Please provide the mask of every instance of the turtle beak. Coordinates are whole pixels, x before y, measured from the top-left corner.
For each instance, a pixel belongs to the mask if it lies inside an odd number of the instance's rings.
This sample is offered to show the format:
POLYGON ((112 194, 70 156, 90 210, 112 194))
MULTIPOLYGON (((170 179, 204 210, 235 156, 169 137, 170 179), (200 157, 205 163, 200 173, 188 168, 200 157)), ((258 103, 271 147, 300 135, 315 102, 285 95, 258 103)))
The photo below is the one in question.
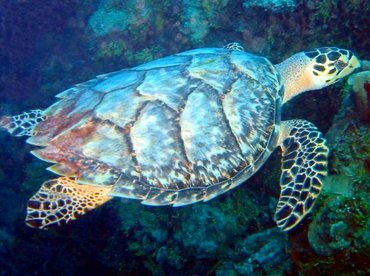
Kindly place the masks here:
POLYGON ((352 68, 354 68, 354 72, 355 71, 359 69, 361 70, 362 66, 362 61, 358 59, 354 54, 353 56, 350 60, 349 63, 352 68))
POLYGON ((370 61, 364 60, 358 60, 358 64, 360 64, 356 67, 355 68, 352 73, 358 73, 364 71, 366 71, 370 70, 370 61))
POLYGON ((363 71, 362 66, 362 62, 354 55, 353 55, 348 62, 347 66, 343 69, 342 77, 344 77, 351 74, 361 71, 363 71))

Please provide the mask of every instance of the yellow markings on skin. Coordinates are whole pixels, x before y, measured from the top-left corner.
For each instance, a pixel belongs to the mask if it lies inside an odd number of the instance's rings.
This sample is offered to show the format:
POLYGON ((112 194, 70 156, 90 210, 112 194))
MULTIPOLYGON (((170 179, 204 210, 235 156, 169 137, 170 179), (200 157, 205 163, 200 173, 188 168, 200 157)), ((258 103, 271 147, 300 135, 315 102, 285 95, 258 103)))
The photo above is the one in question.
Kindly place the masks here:
POLYGON ((350 51, 342 49, 334 48, 328 52, 325 48, 316 49, 316 56, 307 55, 303 52, 298 53, 289 58, 276 66, 280 74, 284 88, 284 95, 283 104, 295 96, 303 92, 320 89, 332 84, 344 77, 350 74, 357 68, 361 66, 361 64, 357 57, 354 54, 349 60, 350 51), (336 57, 332 56, 336 53, 336 57))
POLYGON ((311 87, 313 86, 312 79, 312 66, 310 66, 310 61, 308 57, 306 57, 304 53, 298 53, 289 58, 276 66, 280 74, 284 88, 284 93, 283 104, 295 96, 301 93, 314 88, 311 87))

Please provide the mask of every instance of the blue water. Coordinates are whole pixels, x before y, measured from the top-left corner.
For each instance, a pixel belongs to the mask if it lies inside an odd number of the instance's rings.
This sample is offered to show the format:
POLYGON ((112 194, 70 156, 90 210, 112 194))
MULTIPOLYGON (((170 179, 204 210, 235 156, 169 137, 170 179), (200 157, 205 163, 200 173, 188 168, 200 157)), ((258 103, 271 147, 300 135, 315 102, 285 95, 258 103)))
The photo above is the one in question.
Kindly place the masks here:
MULTIPOLYGON (((370 241, 369 203, 370 195, 370 132, 369 128, 370 92, 355 92, 344 80, 335 85, 317 92, 306 93, 292 100, 284 107, 283 119, 301 118, 311 121, 325 134, 331 149, 328 182, 313 211, 294 229, 287 233, 278 230, 273 219, 279 193, 280 151, 276 150, 261 169, 243 185, 208 202, 178 208, 166 207, 160 208, 145 206, 134 200, 115 199, 69 224, 44 231, 28 228, 24 222, 28 199, 36 192, 44 181, 55 178, 54 174, 45 170, 49 165, 28 153, 36 147, 25 143, 25 139, 12 137, 0 130, 0 275, 272 275, 363 274, 369 273, 370 241)), ((0 116, 14 114, 37 108, 44 109, 54 103, 56 94, 76 84, 92 79, 97 75, 137 65, 161 57, 191 49, 205 47, 221 47, 236 40, 249 52, 267 57, 274 63, 278 63, 297 52, 323 46, 335 46, 350 49, 361 59, 370 61, 370 2, 366 0, 348 1, 313 0, 309 1, 215 1, 211 0, 195 1, 96 0, 78 1, 33 1, 1 0, 0 5, 0 116)), ((359 86, 364 87, 366 80, 359 86)))

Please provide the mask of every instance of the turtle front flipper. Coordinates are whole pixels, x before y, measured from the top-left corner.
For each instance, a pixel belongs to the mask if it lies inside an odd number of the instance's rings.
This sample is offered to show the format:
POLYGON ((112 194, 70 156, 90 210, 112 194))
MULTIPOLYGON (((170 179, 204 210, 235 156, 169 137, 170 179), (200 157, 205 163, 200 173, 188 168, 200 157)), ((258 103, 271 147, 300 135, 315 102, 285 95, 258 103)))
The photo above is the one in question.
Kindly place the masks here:
POLYGON ((15 136, 32 136, 34 127, 40 122, 46 118, 43 114, 43 110, 31 110, 21 114, 13 116, 5 117, 0 118, 0 127, 4 128, 11 134, 15 136))
POLYGON ((112 198, 107 195, 111 191, 111 186, 104 186, 100 187, 96 186, 78 184, 72 179, 65 177, 59 177, 61 178, 54 179, 44 182, 39 191, 29 200, 27 208, 26 224, 31 227, 41 229, 45 229, 54 224, 60 225, 68 222, 103 204, 112 198))
POLYGON ((279 140, 282 151, 282 172, 280 180, 281 192, 275 215, 275 219, 279 228, 285 231, 290 230, 299 223, 312 208, 315 200, 319 194, 323 185, 322 180, 327 174, 328 155, 329 151, 322 134, 312 123, 302 120, 291 120, 282 122, 281 127, 279 140))

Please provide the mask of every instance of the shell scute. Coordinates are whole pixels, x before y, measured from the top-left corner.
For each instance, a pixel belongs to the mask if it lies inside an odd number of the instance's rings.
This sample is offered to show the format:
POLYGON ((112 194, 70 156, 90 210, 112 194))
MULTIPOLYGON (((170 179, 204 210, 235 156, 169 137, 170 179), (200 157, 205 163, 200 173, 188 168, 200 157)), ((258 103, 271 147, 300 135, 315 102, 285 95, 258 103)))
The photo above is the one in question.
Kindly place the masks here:
POLYGON ((136 119, 138 112, 144 105, 148 100, 139 96, 137 92, 130 87, 126 87, 118 90, 112 91, 104 95, 104 97, 98 106, 94 110, 94 116, 104 121, 107 120, 122 128, 124 128, 136 119))
POLYGON ((144 201, 142 201, 142 204, 149 205, 157 205, 155 206, 162 205, 167 205, 171 204, 175 202, 177 198, 177 194, 176 191, 172 190, 164 190, 153 188, 151 188, 149 192, 146 196, 144 201))
POLYGON ((274 118, 274 104, 275 100, 268 92, 263 90, 263 88, 259 82, 242 78, 241 78, 234 82, 229 93, 225 95, 223 106, 225 114, 230 124, 230 127, 240 146, 243 156, 249 164, 253 163, 265 148, 268 142, 268 139, 271 134, 272 128, 275 122, 270 118, 274 118), (262 134, 263 139, 260 138, 262 134))
POLYGON ((181 67, 176 67, 174 68, 164 68, 160 70, 153 70, 146 72, 145 77, 145 81, 140 84, 136 89, 139 94, 145 98, 152 100, 159 100, 163 102, 168 106, 175 110, 180 111, 180 109, 185 103, 187 95, 186 91, 191 91, 191 89, 197 85, 197 81, 189 81, 188 77, 185 74, 181 67))
POLYGON ((213 55, 209 54, 207 55, 197 56, 193 57, 191 64, 187 68, 188 73, 192 78, 201 80, 202 82, 207 84, 218 92, 219 94, 223 94, 228 88, 235 77, 235 74, 230 74, 231 69, 229 60, 222 55, 213 55))
POLYGON ((151 101, 142 110, 137 120, 133 125, 130 132, 130 138, 132 142, 132 146, 141 169, 141 174, 144 180, 151 185, 156 186, 159 182, 161 186, 168 188, 178 188, 175 182, 186 183, 187 179, 186 175, 191 175, 184 165, 187 162, 179 132, 179 126, 175 119, 177 115, 174 111, 159 101, 151 101), (182 173, 177 173, 179 171, 182 173))
POLYGON ((133 70, 123 69, 125 70, 123 70, 108 74, 108 75, 95 85, 90 88, 105 93, 118 89, 120 89, 134 85, 142 81, 144 73, 145 72, 140 72, 133 70))
POLYGON ((178 67, 179 66, 183 67, 190 63, 191 57, 176 55, 174 56, 165 57, 155 60, 151 61, 147 63, 135 67, 135 70, 145 70, 143 71, 151 70, 159 68, 178 67))
POLYGON ((253 79, 262 85, 271 95, 275 97, 277 91, 279 91, 281 86, 278 75, 275 68, 266 58, 243 52, 233 51, 230 57, 231 63, 241 72, 246 76, 253 79))
POLYGON ((175 56, 191 56, 193 57, 199 55, 205 55, 209 54, 216 55, 224 55, 227 53, 229 53, 233 51, 223 48, 198 48, 200 49, 196 49, 190 50, 176 54, 175 56))
POLYGON ((188 97, 187 102, 181 115, 180 114, 181 135, 187 157, 192 166, 194 172, 192 180, 195 185, 202 183, 216 183, 220 181, 224 178, 222 171, 229 171, 233 168, 238 166, 243 162, 243 158, 239 151, 239 147, 230 130, 223 111, 222 105, 215 91, 210 91, 204 84, 192 92, 188 97))

